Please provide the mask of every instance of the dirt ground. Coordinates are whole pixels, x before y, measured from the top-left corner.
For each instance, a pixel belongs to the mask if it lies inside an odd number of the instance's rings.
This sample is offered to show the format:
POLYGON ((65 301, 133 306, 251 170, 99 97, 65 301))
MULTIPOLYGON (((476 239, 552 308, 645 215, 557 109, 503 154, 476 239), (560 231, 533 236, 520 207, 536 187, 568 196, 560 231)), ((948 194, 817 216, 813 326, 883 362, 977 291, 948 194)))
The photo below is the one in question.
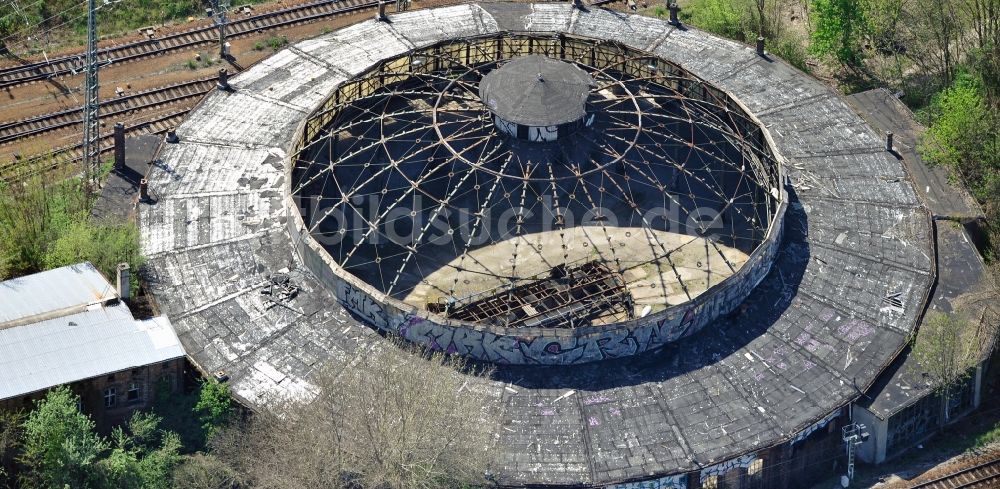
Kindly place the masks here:
MULTIPOLYGON (((254 49, 256 44, 273 36, 284 36, 290 44, 367 19, 373 14, 369 10, 350 15, 333 17, 321 21, 270 31, 261 34, 231 40, 231 52, 236 60, 232 62, 220 61, 215 45, 202 45, 198 50, 174 52, 163 56, 145 58, 130 62, 103 67, 99 73, 101 99, 113 98, 118 87, 127 94, 205 77, 215 76, 220 68, 226 67, 232 75, 275 53, 271 48, 254 49), (194 70, 189 65, 189 61, 194 62, 194 70)), ((0 122, 14 121, 76 107, 82 105, 82 75, 11 87, 0 91, 0 122)), ((7 160, 17 154, 24 156, 44 153, 52 149, 69 144, 80 138, 82 129, 78 126, 46 133, 41 136, 21 140, 0 146, 0 161, 7 160)), ((163 106, 155 111, 146 111, 102 121, 102 131, 110 131, 115 122, 124 122, 129 125, 149 120, 165 113, 193 106, 199 100, 193 98, 163 106)), ((444 0, 416 0, 411 8, 427 8, 456 2, 444 0)), ((257 13, 271 9, 284 8, 299 2, 285 1, 254 7, 257 13)), ((161 35, 171 30, 187 30, 204 20, 197 20, 157 31, 161 35)))
MULTIPOLYGON (((50 58, 83 53, 83 45, 75 35, 67 35, 61 36, 55 35, 48 39, 44 53, 40 52, 29 55, 23 55, 22 53, 38 49, 23 43, 13 43, 9 48, 21 56, 14 56, 0 57, 0 69, 29 62, 43 61, 46 57, 50 58)), ((155 26, 148 26, 156 29, 156 35, 161 37, 166 35, 211 25, 213 21, 206 17, 189 17, 188 19, 155 26)), ((98 42, 98 46, 102 48, 136 42, 144 39, 143 35, 136 30, 114 36, 102 35, 98 42)), ((277 0, 253 6, 253 14, 258 14, 286 8, 297 5, 311 3, 317 0, 277 0)), ((239 19, 243 14, 233 13, 228 17, 232 20, 239 19)))

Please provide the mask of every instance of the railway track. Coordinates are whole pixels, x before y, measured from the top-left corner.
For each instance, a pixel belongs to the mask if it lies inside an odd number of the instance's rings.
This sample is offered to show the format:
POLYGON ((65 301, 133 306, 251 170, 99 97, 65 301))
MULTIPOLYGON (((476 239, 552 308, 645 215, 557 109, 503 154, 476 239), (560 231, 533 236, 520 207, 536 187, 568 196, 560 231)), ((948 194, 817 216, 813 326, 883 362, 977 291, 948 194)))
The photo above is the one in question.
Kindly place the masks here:
MULTIPOLYGON (((328 17, 348 14, 378 7, 378 0, 319 0, 315 2, 231 20, 227 25, 227 37, 236 38, 284 27, 311 22, 328 17)), ((106 64, 120 63, 217 42, 217 27, 210 25, 151 39, 132 42, 100 49, 98 57, 106 64)), ((85 53, 78 53, 0 70, 0 89, 38 81, 42 81, 83 72, 85 62, 85 53)), ((600 6, 622 1, 618 0, 593 0, 590 5, 600 6)))
MULTIPOLYGON (((204 95, 215 86, 217 78, 213 77, 194 80, 136 93, 130 95, 102 101, 100 105, 100 113, 102 118, 114 119, 151 108, 178 102, 204 95)), ((52 131, 79 125, 83 123, 82 107, 70 109, 17 121, 0 123, 0 145, 21 139, 37 136, 52 131)))
MULTIPOLYGON (((309 22, 330 16, 348 14, 378 6, 378 0, 324 0, 232 21, 228 28, 230 37, 241 36, 290 25, 309 22)), ((101 117, 112 118, 135 114, 203 95, 215 87, 216 77, 193 80, 101 102, 101 117)), ((127 61, 217 41, 215 27, 203 27, 175 34, 156 40, 143 41, 102 49, 102 56, 114 62, 127 61)), ((55 148, 43 154, 0 163, 0 181, 20 180, 45 171, 82 160, 82 142, 55 148)), ((18 121, 0 123, 0 145, 82 124, 82 108, 78 107, 18 121)), ((0 70, 0 88, 78 73, 83 59, 77 55, 52 59, 47 62, 0 70)), ((126 127, 126 134, 164 133, 180 124, 189 109, 172 111, 148 121, 126 127)), ((109 131, 101 140, 102 154, 113 151, 113 135, 109 131)), ((590 5, 608 5, 622 0, 593 0, 590 5)))
POLYGON ((995 488, 1000 487, 1000 459, 986 462, 928 481, 912 486, 911 489, 952 489, 995 488))
MULTIPOLYGON (((5 162, 0 162, 0 181, 11 182, 22 181, 30 177, 82 161, 83 157, 82 142, 56 148, 45 154, 33 156, 25 160, 17 159, 5 162)), ((186 108, 166 113, 149 120, 131 125, 127 125, 125 129, 126 135, 163 134, 179 125, 190 109, 186 108)), ((100 137, 100 147, 102 156, 113 153, 114 149, 113 133, 100 137)))
MULTIPOLYGON (((314 21, 328 17, 348 14, 377 7, 378 0, 321 0, 316 2, 231 20, 227 26, 227 37, 235 38, 270 30, 314 21)), ((205 26, 157 38, 101 48, 99 54, 102 64, 120 63, 217 42, 217 27, 205 26)), ((80 53, 0 70, 0 89, 37 81, 42 81, 68 75, 75 75, 83 70, 85 60, 84 53, 80 53)))

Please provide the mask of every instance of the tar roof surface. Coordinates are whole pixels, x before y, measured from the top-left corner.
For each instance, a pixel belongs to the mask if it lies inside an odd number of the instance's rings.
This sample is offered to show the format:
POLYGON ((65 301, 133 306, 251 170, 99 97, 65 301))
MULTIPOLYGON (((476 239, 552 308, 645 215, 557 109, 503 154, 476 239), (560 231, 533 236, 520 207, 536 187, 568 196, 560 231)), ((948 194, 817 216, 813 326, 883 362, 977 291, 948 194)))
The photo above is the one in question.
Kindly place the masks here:
POLYGON ((883 140, 829 88, 780 62, 756 56, 751 48, 651 18, 593 9, 579 12, 567 4, 488 3, 410 12, 392 16, 392 23, 364 22, 293 46, 231 79, 236 90, 211 94, 178 130, 182 143, 167 146, 149 180, 159 202, 141 209, 143 244, 153 276, 153 290, 163 310, 170 314, 189 353, 206 371, 227 370, 235 393, 252 404, 262 404, 268 395, 302 395, 311 393, 310 376, 323 365, 343 366, 352 352, 362 349, 373 355, 400 355, 392 349, 372 348, 383 339, 347 313, 298 260, 285 224, 284 161, 298 124, 337 84, 385 58, 450 37, 506 31, 560 31, 613 39, 673 60, 741 100, 768 129, 787 164, 791 185, 785 242, 772 270, 750 296, 745 314, 723 320, 700 335, 635 359, 586 366, 501 369, 499 381, 473 380, 504 406, 497 446, 498 476, 504 484, 607 484, 693 470, 786 440, 856 397, 896 355, 914 326, 933 278, 929 221, 899 161, 883 151, 883 140), (266 307, 258 290, 270 274, 286 268, 303 290, 289 307, 266 307), (883 297, 897 293, 902 309, 885 309, 883 297))
MULTIPOLYGON (((875 89, 847 96, 848 101, 882 132, 893 132, 896 136, 894 145, 915 181, 919 197, 934 215, 955 218, 967 218, 983 214, 970 194, 963 188, 948 181, 946 169, 926 166, 915 149, 918 135, 922 130, 910 111, 892 94, 884 89, 875 89)), ((957 222, 946 220, 936 220, 934 233, 937 279, 933 289, 933 296, 928 305, 930 311, 949 313, 959 311, 975 322, 985 310, 986 318, 992 318, 995 313, 989 302, 995 293, 982 260, 964 228, 957 222)), ((932 391, 935 386, 924 374, 927 370, 918 363, 915 357, 905 354, 897 358, 859 402, 884 420, 916 402, 932 391)))
POLYGON ((586 116, 585 103, 594 82, 589 75, 570 63, 538 55, 530 55, 511 60, 485 76, 480 84, 480 98, 498 116, 507 121, 534 127, 555 126, 579 120, 586 116))
MULTIPOLYGON (((960 224, 950 221, 936 221, 937 271, 938 278, 929 307, 930 311, 942 313, 960 313, 974 323, 980 320, 996 321, 996 310, 991 307, 995 292, 988 277, 988 273, 975 248, 960 224)), ((901 411, 930 393, 937 386, 924 374, 930 372, 912 355, 900 356, 879 379, 858 403, 884 419, 901 411)), ((986 330, 983 345, 985 352, 992 351, 991 345, 996 341, 991 331, 986 330)), ((917 341, 921 341, 922 329, 917 334, 917 341)), ((922 319, 927 320, 928 314, 922 319)))

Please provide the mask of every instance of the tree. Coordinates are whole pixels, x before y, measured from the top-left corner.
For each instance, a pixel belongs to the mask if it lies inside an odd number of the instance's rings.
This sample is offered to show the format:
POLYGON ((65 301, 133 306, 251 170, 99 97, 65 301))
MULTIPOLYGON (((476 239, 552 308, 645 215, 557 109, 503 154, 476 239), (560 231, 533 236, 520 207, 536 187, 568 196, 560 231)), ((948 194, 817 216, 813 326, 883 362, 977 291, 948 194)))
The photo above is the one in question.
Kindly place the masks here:
POLYGON ((823 56, 830 56, 844 66, 859 67, 864 58, 861 41, 864 33, 865 18, 864 13, 860 0, 812 0, 813 29, 812 36, 812 50, 817 54, 823 56))
POLYGON ((932 164, 944 165, 963 181, 984 206, 988 217, 993 218, 1000 214, 1000 143, 1000 117, 985 97, 981 79, 967 72, 962 72, 957 75, 952 85, 933 97, 930 105, 925 113, 930 125, 921 138, 918 149, 925 160, 932 164))
POLYGON ((927 0, 913 0, 910 7, 911 17, 907 19, 911 32, 909 46, 912 51, 910 59, 916 63, 922 73, 929 76, 940 75, 941 82, 935 89, 946 87, 952 83, 962 46, 961 40, 966 27, 956 8, 957 1, 927 0))
POLYGON ((172 487, 171 473, 180 460, 181 443, 177 434, 160 429, 160 418, 150 413, 135 412, 125 427, 117 427, 113 430, 110 443, 94 432, 94 422, 76 408, 78 399, 65 385, 49 391, 22 424, 24 431, 19 460, 24 470, 22 484, 27 487, 50 488, 60 489, 65 488, 164 489, 172 487))
POLYGON ((960 3, 960 4, 966 11, 972 25, 972 28, 976 36, 977 46, 980 49, 994 49, 1000 46, 1000 0, 966 0, 960 3))
MULTIPOLYGON (((0 183, 0 279, 22 275, 89 260, 106 276, 113 277, 118 263, 127 262, 135 269, 140 269, 144 261, 139 244, 139 233, 136 224, 131 222, 99 221, 91 216, 91 203, 81 181, 77 178, 52 182, 48 176, 35 176, 18 183, 0 183)), ((138 274, 133 274, 133 286, 138 287, 138 274)))
POLYGON ((35 408, 28 416, 23 425, 24 437, 20 461, 25 468, 24 483, 30 487, 55 488, 92 486, 99 480, 95 465, 101 454, 108 446, 94 431, 94 422, 77 409, 77 396, 71 393, 68 387, 63 386, 49 391, 45 398, 37 402, 35 408))
POLYGON ((100 464, 103 477, 102 485, 109 488, 130 489, 166 489, 172 487, 170 478, 172 470, 179 462, 181 445, 179 436, 172 432, 160 430, 160 417, 149 413, 135 412, 125 428, 117 427, 112 432, 113 447, 107 457, 101 460, 100 464))
MULTIPOLYGON (((929 314, 922 324, 913 344, 912 354, 917 361, 930 377, 935 389, 941 396, 944 402, 948 400, 952 391, 968 379, 972 370, 979 362, 983 353, 977 327, 971 322, 957 315, 935 312, 929 314)), ((945 409, 945 420, 950 414, 945 409)))
POLYGON ((19 447, 22 435, 23 414, 19 411, 0 411, 0 487, 7 487, 12 485, 12 481, 8 479, 10 477, 8 463, 16 451, 19 447))
POLYGON ((172 477, 173 487, 187 489, 229 489, 237 487, 238 475, 231 467, 212 454, 197 453, 183 459, 173 472, 172 477))
POLYGON ((206 440, 210 439, 217 430, 228 424, 233 408, 232 400, 227 385, 210 379, 202 382, 200 388, 198 401, 194 408, 198 416, 206 440))
POLYGON ((215 452, 246 476, 248 485, 275 488, 449 488, 485 482, 483 476, 488 467, 487 450, 496 428, 495 401, 471 379, 456 371, 469 369, 464 360, 437 354, 425 358, 415 355, 391 357, 377 351, 362 351, 350 361, 352 368, 341 370, 328 369, 316 375, 318 394, 311 400, 288 400, 278 404, 272 412, 257 413, 239 429, 224 430, 215 441, 215 452))

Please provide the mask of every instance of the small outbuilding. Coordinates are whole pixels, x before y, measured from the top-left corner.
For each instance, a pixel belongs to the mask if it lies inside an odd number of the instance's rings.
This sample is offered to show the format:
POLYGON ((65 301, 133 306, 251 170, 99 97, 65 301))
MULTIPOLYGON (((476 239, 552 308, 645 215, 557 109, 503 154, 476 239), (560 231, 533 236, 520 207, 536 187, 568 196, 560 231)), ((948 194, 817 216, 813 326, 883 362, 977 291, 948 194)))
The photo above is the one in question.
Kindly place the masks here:
POLYGON ((47 389, 66 384, 80 397, 80 409, 94 418, 100 430, 106 430, 128 418, 134 410, 150 407, 157 392, 173 392, 181 386, 185 364, 185 352, 169 320, 165 316, 137 320, 126 303, 128 288, 127 266, 119 266, 119 287, 114 286, 91 263, 82 263, 0 282, 0 410, 31 409, 34 400, 44 397, 47 389))

